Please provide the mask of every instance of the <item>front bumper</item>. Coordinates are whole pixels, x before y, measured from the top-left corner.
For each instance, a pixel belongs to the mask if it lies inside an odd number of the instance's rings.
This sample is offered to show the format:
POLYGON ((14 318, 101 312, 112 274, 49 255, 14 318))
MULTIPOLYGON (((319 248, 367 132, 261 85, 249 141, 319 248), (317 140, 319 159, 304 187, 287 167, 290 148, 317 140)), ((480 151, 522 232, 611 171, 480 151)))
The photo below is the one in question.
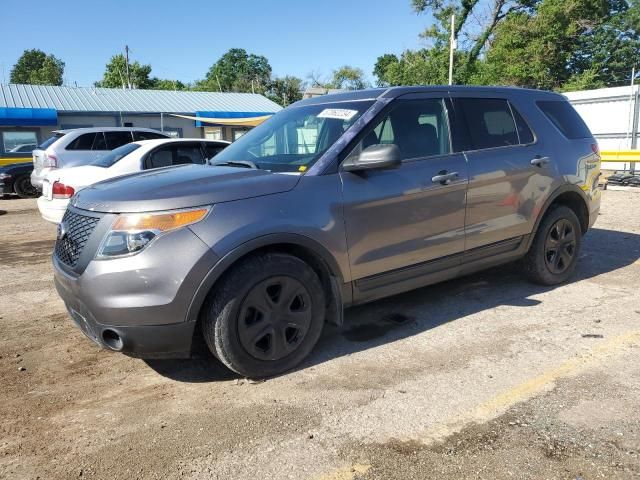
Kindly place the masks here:
POLYGON ((217 256, 195 235, 187 227, 161 237, 143 251, 133 256, 108 260, 92 260, 79 276, 68 270, 54 254, 53 259, 55 286, 72 319, 85 335, 102 347, 140 358, 185 358, 190 356, 196 318, 187 318, 187 313, 195 292, 205 276, 218 260, 217 256))
POLYGON ((3 182, 5 181, 0 180, 0 196, 7 194, 13 193, 13 189, 11 187, 11 192, 7 187, 7 185, 3 182))

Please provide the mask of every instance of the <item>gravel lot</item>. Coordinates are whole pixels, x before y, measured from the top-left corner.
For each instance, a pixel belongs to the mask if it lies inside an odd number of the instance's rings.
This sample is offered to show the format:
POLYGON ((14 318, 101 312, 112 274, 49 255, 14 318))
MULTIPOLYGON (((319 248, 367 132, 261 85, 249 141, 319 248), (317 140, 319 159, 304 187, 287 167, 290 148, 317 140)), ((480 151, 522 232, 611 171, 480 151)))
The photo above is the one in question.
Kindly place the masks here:
POLYGON ((308 361, 299 370, 258 384, 234 376, 203 351, 195 360, 146 362, 99 350, 72 325, 53 287, 50 258, 56 228, 40 220, 34 200, 0 200, 0 266, 4 281, 0 296, 0 479, 117 478, 174 478, 337 479, 612 479, 640 478, 640 190, 604 192, 602 213, 594 229, 586 236, 578 273, 571 283, 550 290, 524 282, 517 266, 507 266, 349 310, 344 329, 327 326, 320 343, 308 361))

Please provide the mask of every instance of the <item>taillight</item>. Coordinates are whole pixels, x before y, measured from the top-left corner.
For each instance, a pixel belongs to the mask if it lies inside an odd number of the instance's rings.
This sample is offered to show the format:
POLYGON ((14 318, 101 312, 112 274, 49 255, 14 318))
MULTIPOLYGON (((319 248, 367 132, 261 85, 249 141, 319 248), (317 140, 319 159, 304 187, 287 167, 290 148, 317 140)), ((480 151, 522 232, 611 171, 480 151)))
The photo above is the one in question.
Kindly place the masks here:
POLYGON ((73 187, 65 185, 59 182, 54 182, 52 189, 52 197, 55 199, 69 199, 74 195, 75 191, 73 187))
POLYGON ((43 164, 44 167, 55 168, 57 168, 57 165, 58 161, 56 156, 51 154, 47 154, 45 151, 44 155, 44 159, 43 164))

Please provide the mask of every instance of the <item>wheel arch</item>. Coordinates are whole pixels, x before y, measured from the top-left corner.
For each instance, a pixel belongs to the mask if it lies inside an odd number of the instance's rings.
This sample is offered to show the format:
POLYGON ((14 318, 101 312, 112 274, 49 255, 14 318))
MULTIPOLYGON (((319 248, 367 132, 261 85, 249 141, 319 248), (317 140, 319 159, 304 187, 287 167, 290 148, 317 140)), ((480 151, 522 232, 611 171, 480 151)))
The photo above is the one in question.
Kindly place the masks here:
POLYGON ((286 253, 297 257, 306 262, 318 275, 325 291, 327 302, 326 309, 328 322, 341 326, 343 317, 343 303, 351 300, 350 291, 344 288, 345 283, 337 261, 327 249, 311 238, 297 234, 284 233, 265 235, 241 244, 223 257, 207 274, 196 291, 187 313, 187 320, 199 322, 202 310, 206 303, 207 298, 224 275, 239 262, 252 255, 269 252, 277 252, 286 253))
POLYGON ((536 220, 532 234, 529 239, 529 243, 526 250, 531 246, 536 233, 542 220, 552 207, 556 205, 564 205, 572 209, 580 221, 581 230, 583 235, 586 233, 589 227, 589 216, 588 199, 585 193, 578 187, 574 185, 563 185, 554 191, 545 202, 536 220))

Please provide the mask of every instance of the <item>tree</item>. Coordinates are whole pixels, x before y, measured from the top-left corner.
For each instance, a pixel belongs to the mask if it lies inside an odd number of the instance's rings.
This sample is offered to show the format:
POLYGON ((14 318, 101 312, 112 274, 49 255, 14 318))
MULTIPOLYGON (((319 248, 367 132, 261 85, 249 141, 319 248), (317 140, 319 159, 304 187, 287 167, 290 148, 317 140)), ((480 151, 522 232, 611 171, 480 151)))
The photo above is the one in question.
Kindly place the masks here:
POLYGON ((282 106, 285 107, 301 99, 302 99, 302 92, 304 85, 302 79, 292 76, 279 77, 272 79, 267 95, 268 98, 282 106))
POLYGON ((497 84, 549 89, 594 88, 625 83, 629 80, 631 67, 637 64, 640 53, 640 0, 411 0, 415 11, 432 14, 436 22, 421 35, 430 45, 422 50, 407 50, 399 56, 388 54, 379 57, 374 70, 379 85, 431 84, 447 82, 450 18, 452 13, 456 14, 454 29, 458 44, 454 59, 454 83, 473 84, 497 84))
POLYGON ((373 75, 377 77, 377 85, 381 87, 384 86, 388 86, 392 84, 387 77, 387 73, 391 68, 399 63, 400 59, 394 54, 385 54, 378 57, 374 67, 373 75))
POLYGON ((12 69, 10 76, 10 82, 17 84, 50 85, 60 86, 63 82, 63 76, 65 63, 53 55, 48 55, 43 51, 36 49, 25 50, 12 69))
POLYGON ((143 89, 147 89, 152 88, 153 82, 149 76, 152 69, 150 65, 143 65, 136 61, 130 62, 128 67, 129 75, 127 79, 127 72, 126 59, 123 54, 119 54, 112 56, 105 69, 102 81, 95 82, 95 86, 109 88, 127 88, 130 81, 132 88, 143 89))
POLYGON ((156 77, 152 77, 150 81, 150 88, 157 90, 174 90, 178 91, 190 89, 188 85, 178 80, 160 79, 156 77))
POLYGON ((367 88, 369 85, 365 78, 364 73, 360 68, 345 65, 336 70, 333 71, 332 78, 326 88, 331 88, 353 90, 357 90, 367 88))
POLYGON ((637 62, 640 51, 640 39, 636 21, 638 17, 638 1, 629 3, 624 0, 541 0, 532 11, 511 13, 496 30, 494 38, 479 71, 478 79, 480 83, 496 83, 544 89, 574 89, 596 88, 618 83, 629 78, 631 67, 637 62))
POLYGON ((244 49, 232 48, 223 55, 209 70, 204 80, 197 82, 196 89, 201 90, 231 92, 252 92, 265 94, 271 83, 271 67, 266 57, 247 53, 244 49))

